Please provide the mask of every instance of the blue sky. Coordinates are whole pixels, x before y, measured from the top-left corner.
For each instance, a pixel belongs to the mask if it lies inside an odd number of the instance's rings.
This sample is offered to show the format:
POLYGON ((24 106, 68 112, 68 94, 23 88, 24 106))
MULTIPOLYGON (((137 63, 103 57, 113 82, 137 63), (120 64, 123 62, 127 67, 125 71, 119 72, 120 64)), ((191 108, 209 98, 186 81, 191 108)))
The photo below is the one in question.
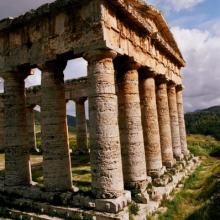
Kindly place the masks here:
MULTIPOLYGON (((145 0, 147 4, 152 4, 162 12, 168 22, 170 27, 187 63, 187 66, 182 70, 185 88, 184 98, 185 100, 185 111, 192 111, 216 105, 220 105, 220 0, 145 0)), ((46 2, 51 2, 54 0, 19 0, 19 4, 15 4, 15 0, 0 0, 0 18, 11 16, 17 16, 32 8, 35 8, 46 2)), ((78 59, 69 63, 65 71, 65 79, 86 75, 86 61, 78 59)), ((27 86, 38 84, 40 83, 40 72, 36 71, 35 76, 28 77, 26 81, 27 86)), ((68 108, 68 113, 74 113, 74 108, 72 104, 67 106, 68 108)))
MULTIPOLYGON (((175 26, 178 25, 184 28, 202 28, 203 24, 207 22, 208 21, 212 21, 219 20, 220 18, 220 1, 218 0, 206 0, 193 7, 192 8, 178 11, 172 10, 172 12, 166 11, 164 13, 168 21, 171 26, 175 26)), ((163 9, 163 6, 159 5, 159 7, 163 9)))

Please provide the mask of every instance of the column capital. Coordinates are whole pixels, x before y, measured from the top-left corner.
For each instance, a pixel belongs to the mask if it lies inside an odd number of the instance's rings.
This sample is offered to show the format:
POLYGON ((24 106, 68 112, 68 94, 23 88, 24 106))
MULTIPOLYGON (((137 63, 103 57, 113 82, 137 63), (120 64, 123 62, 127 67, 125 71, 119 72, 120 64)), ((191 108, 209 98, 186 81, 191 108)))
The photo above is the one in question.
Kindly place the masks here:
POLYGON ((169 80, 167 84, 168 86, 168 88, 172 88, 177 86, 177 84, 171 80, 169 80))
POLYGON ((176 86, 177 91, 183 91, 184 90, 184 86, 181 84, 180 84, 176 86))
POLYGON ((134 70, 139 70, 141 66, 141 65, 134 61, 134 59, 127 56, 123 56, 121 57, 117 57, 119 58, 115 59, 114 63, 118 72, 123 73, 134 70))
POLYGON ((141 67, 139 71, 140 73, 140 77, 145 78, 155 78, 157 75, 157 73, 150 68, 146 67, 142 67, 142 69, 141 67))
POLYGON ((65 68, 67 64, 67 60, 58 60, 60 59, 57 60, 49 61, 45 63, 41 64, 38 65, 38 68, 42 71, 51 72, 58 73, 63 72, 63 71, 65 68))
POLYGON ((1 72, 1 77, 5 80, 12 79, 12 78, 20 80, 24 80, 28 75, 31 75, 31 67, 29 66, 20 66, 12 70, 4 72, 1 72))
POLYGON ((155 78, 156 82, 157 86, 158 85, 166 83, 168 83, 168 77, 167 79, 166 75, 162 74, 158 74, 158 76, 157 74, 155 78))
POLYGON ((84 104, 84 103, 87 99, 87 97, 78 97, 80 98, 75 98, 74 101, 75 103, 84 104))
POLYGON ((83 57, 89 62, 97 61, 101 59, 110 58, 114 59, 117 55, 117 52, 113 51, 114 50, 104 49, 94 49, 96 50, 91 50, 83 54, 83 57))

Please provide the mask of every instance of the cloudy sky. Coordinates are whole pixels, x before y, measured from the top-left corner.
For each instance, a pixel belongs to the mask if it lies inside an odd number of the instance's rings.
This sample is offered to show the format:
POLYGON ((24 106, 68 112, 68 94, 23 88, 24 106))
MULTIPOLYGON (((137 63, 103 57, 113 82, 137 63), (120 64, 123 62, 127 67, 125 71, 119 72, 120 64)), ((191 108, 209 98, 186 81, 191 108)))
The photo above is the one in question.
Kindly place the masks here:
MULTIPOLYGON (((184 98, 185 100, 185 110, 188 111, 204 108, 215 105, 220 105, 220 10, 220 0, 146 0, 146 2, 154 5, 161 10, 163 14, 166 18, 182 52, 188 66, 182 70, 184 78, 185 92, 184 98)), ((0 0, 0 19, 6 17, 19 15, 32 8, 36 8, 43 3, 54 1, 52 0, 0 0)), ((76 60, 69 63, 65 71, 65 78, 75 78, 86 74, 86 62, 82 60, 76 60)), ((41 83, 40 82, 40 73, 36 71, 35 77, 29 77, 26 81, 27 86, 41 83)), ((68 105, 68 112, 74 112, 72 105, 68 105)))

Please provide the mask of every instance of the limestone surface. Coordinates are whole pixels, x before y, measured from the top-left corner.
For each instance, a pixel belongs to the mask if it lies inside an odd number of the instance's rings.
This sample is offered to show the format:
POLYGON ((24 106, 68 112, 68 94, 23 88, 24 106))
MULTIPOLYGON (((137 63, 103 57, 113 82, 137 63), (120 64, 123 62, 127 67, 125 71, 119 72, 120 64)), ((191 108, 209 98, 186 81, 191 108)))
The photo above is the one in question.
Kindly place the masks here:
POLYGON ((147 176, 146 168, 145 153, 143 136, 143 132, 141 118, 141 112, 139 92, 138 72, 134 67, 126 71, 121 73, 118 77, 118 86, 119 108, 119 118, 120 136, 122 153, 123 171, 125 186, 130 189, 147 187, 143 184, 146 184, 146 174, 147 176))
POLYGON ((165 78, 160 76, 157 80, 156 95, 157 103, 158 119, 160 131, 160 135, 161 151, 163 164, 167 167, 172 167, 172 166, 174 162, 172 144, 171 126, 170 121, 170 117, 168 101, 167 88, 167 83, 165 78))
POLYGON ((161 152, 160 137, 158 119, 156 100, 156 95, 155 90, 156 92, 155 81, 154 76, 148 76, 141 78, 140 83, 140 90, 142 109, 142 120, 144 136, 145 152, 146 156, 147 170, 149 175, 155 174, 160 172, 162 168, 162 159, 161 152))

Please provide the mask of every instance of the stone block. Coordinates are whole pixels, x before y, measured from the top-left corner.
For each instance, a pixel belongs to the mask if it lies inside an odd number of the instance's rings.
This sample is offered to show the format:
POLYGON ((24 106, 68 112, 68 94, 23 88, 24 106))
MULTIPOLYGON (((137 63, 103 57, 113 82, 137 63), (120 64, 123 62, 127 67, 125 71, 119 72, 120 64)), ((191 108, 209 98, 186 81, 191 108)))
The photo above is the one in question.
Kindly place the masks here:
POLYGON ((95 209, 98 211, 110 213, 117 213, 123 210, 131 201, 131 193, 129 191, 125 191, 122 196, 119 197, 115 199, 96 199, 95 202, 95 209))

